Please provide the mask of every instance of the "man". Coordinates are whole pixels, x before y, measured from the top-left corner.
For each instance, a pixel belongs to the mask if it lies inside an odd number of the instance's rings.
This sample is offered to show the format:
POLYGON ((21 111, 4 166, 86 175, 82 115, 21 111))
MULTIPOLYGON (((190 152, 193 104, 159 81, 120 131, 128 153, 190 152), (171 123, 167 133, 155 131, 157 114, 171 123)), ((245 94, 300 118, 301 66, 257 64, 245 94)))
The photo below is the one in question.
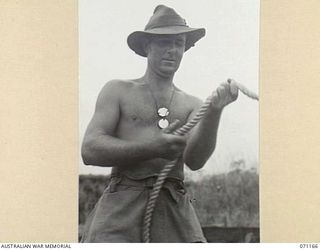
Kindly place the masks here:
POLYGON ((154 213, 151 228, 151 242, 205 242, 201 229, 188 195, 185 191, 183 184, 183 167, 185 163, 192 170, 201 169, 215 148, 217 131, 222 109, 237 98, 238 90, 233 84, 223 83, 213 94, 213 100, 208 112, 199 124, 185 137, 170 134, 192 118, 202 104, 199 99, 185 93, 174 85, 173 80, 175 73, 178 69, 184 53, 206 34, 204 28, 196 29, 188 27, 185 22, 174 10, 163 5, 158 5, 155 10, 144 31, 133 32, 128 38, 128 44, 130 48, 140 55, 147 58, 147 68, 143 77, 133 80, 114 80, 107 83, 103 88, 98 98, 94 115, 87 129, 82 147, 82 156, 85 164, 106 167, 113 167, 111 182, 87 220, 83 236, 81 242, 141 242, 142 228, 142 220, 149 193, 159 173, 166 163, 178 157, 178 163, 169 175, 160 193, 154 213))

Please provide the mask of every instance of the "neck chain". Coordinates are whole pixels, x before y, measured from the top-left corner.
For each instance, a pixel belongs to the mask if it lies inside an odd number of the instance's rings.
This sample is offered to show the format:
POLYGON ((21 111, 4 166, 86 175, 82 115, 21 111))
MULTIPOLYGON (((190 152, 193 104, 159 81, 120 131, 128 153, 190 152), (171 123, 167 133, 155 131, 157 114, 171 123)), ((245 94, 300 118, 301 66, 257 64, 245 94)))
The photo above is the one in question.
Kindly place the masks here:
POLYGON ((173 85, 173 87, 171 97, 167 107, 163 106, 164 107, 158 107, 158 105, 155 97, 154 96, 152 91, 149 85, 147 83, 147 86, 151 94, 152 98, 154 101, 156 107, 157 113, 157 114, 159 117, 158 126, 160 129, 164 129, 164 128, 168 127, 169 123, 167 117, 170 113, 169 109, 171 105, 175 93, 175 89, 173 85))

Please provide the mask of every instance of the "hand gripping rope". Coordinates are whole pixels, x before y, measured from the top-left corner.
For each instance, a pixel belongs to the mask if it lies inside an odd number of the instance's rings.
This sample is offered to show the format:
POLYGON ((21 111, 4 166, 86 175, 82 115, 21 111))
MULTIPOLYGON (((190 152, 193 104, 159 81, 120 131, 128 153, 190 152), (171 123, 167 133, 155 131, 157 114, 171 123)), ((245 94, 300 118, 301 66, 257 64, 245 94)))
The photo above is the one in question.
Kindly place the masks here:
MULTIPOLYGON (((158 177, 154 185, 149 197, 146 208, 143 221, 143 230, 142 232, 143 242, 148 243, 150 242, 150 231, 151 221, 155 205, 161 189, 165 180, 170 172, 177 163, 177 159, 170 162, 163 168, 158 177)), ((211 104, 212 100, 212 96, 209 96, 200 108, 198 112, 193 119, 192 119, 183 126, 173 132, 174 135, 178 135, 182 136, 189 132, 202 118, 208 110, 211 104)), ((235 80, 228 79, 228 83, 234 83, 241 92, 245 95, 252 99, 259 100, 259 96, 249 90, 244 86, 234 81, 235 80)))

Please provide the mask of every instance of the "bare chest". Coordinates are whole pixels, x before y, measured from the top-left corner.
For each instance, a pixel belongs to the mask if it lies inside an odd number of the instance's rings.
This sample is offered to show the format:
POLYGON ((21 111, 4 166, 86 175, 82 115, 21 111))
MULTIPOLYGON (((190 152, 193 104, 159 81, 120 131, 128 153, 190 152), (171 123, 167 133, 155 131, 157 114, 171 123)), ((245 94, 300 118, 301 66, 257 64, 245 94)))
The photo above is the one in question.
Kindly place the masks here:
POLYGON ((169 97, 157 100, 149 93, 145 91, 133 91, 127 94, 122 100, 120 105, 121 115, 120 119, 121 125, 131 127, 143 127, 156 126, 160 119, 164 119, 162 115, 157 113, 160 108, 164 108, 168 109, 168 113, 165 116, 169 123, 171 123, 177 119, 181 121, 182 124, 186 123, 190 114, 192 109, 188 104, 186 99, 182 93, 176 92, 171 101, 169 97))

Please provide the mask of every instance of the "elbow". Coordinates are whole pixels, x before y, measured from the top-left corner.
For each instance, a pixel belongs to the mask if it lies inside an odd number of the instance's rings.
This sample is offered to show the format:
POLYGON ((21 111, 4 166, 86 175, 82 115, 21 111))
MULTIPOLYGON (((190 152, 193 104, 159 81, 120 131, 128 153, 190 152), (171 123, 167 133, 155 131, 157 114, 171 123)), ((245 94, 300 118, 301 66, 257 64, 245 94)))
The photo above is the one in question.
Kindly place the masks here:
POLYGON ((206 163, 212 154, 214 150, 210 150, 210 152, 205 152, 207 153, 201 152, 202 153, 188 152, 184 157, 184 162, 188 167, 190 170, 195 171, 200 169, 203 168, 206 163))
POLYGON ((92 166, 109 167, 113 166, 112 161, 107 157, 105 157, 109 154, 105 152, 102 153, 95 145, 94 141, 84 141, 81 148, 81 155, 83 163, 87 166, 92 166))
POLYGON ((96 153, 97 150, 94 147, 94 142, 89 140, 84 140, 84 141, 81 148, 81 155, 83 163, 87 166, 91 165, 95 166, 99 166, 98 162, 99 158, 99 157, 96 153))
POLYGON ((190 170, 195 171, 201 169, 205 164, 207 160, 208 159, 201 159, 203 160, 198 159, 195 157, 190 156, 186 158, 185 159, 184 161, 186 165, 190 170))
POLYGON ((193 171, 195 171, 201 169, 204 165, 205 163, 194 162, 186 161, 185 163, 188 168, 193 171))
POLYGON ((86 155, 82 154, 82 160, 84 164, 84 165, 89 166, 94 164, 90 161, 90 158, 86 155))
POLYGON ((94 165, 92 159, 95 157, 93 157, 90 149, 88 145, 84 143, 83 144, 81 148, 81 155, 83 163, 88 166, 90 165, 94 165))

